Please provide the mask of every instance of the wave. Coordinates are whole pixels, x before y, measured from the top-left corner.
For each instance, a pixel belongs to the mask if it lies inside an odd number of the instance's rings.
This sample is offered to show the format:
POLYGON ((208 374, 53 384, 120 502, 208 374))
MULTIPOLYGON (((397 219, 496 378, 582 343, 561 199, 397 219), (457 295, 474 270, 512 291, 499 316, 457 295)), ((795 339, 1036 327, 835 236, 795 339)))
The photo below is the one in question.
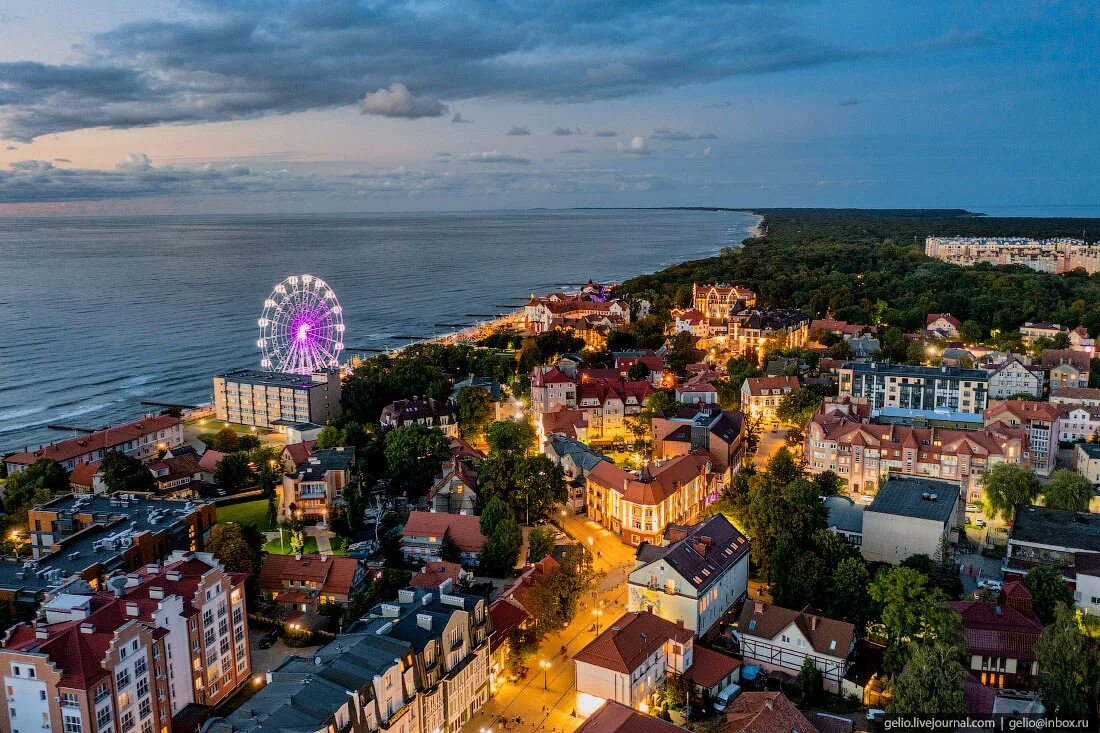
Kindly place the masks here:
MULTIPOLYGON (((42 412, 47 408, 44 407, 31 407, 27 408, 18 408, 0 411, 0 423, 25 417, 42 412)), ((29 423, 23 427, 35 424, 36 423, 29 423)))

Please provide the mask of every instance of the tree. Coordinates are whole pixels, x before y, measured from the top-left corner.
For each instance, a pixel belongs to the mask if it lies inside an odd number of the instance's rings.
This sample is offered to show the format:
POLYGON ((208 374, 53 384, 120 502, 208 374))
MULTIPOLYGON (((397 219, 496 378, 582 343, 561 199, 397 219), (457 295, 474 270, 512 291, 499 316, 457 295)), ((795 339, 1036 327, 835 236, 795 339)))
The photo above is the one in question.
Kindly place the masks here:
POLYGON ((491 452, 498 452, 522 455, 526 454, 534 444, 536 433, 531 423, 526 420, 505 420, 491 423, 485 433, 485 438, 491 452))
POLYGON ((1055 620, 1057 604, 1064 604, 1071 608, 1074 603, 1073 593, 1063 580, 1061 572, 1051 566, 1040 565, 1031 569, 1025 576, 1022 582, 1032 595, 1032 604, 1036 615, 1044 625, 1050 624, 1055 620))
POLYGON ((672 391, 666 390, 659 390, 649 395, 646 399, 645 410, 652 416, 673 414, 676 411, 678 404, 672 391))
POLYGON ((315 449, 325 449, 344 446, 347 445, 345 431, 335 425, 330 424, 324 427, 318 434, 315 445, 315 449))
POLYGON ((1092 486, 1088 479, 1076 472, 1064 469, 1059 469, 1053 472, 1051 480, 1045 487, 1044 502, 1046 506, 1055 509, 1078 512, 1087 512, 1093 492, 1092 486))
POLYGON ((1086 633, 1078 612, 1073 610, 1071 605, 1061 604, 1057 607, 1053 623, 1045 628, 1035 650, 1039 667, 1038 688, 1049 713, 1060 718, 1093 717, 1096 713, 1096 700, 1100 698, 1100 637, 1086 633))
POLYGON ((516 476, 515 501, 513 508, 518 517, 522 506, 524 520, 526 524, 543 519, 553 510, 555 504, 565 500, 567 493, 563 469, 544 455, 536 455, 523 458, 519 463, 516 476))
POLYGON ((219 462, 215 470, 214 477, 216 484, 231 493, 241 490, 252 483, 254 476, 249 454, 244 452, 235 452, 227 455, 219 462))
POLYGON ((386 433, 384 440, 384 454, 392 487, 407 490, 419 496, 425 492, 443 462, 451 457, 449 442, 440 429, 420 424, 412 424, 396 428, 386 433))
POLYGON ((516 626, 509 630, 506 637, 508 646, 507 664, 511 674, 517 675, 527 668, 532 657, 538 651, 539 639, 535 628, 530 627, 524 628, 516 626))
POLYGON ((483 536, 488 537, 494 533, 498 525, 507 520, 513 520, 513 512, 506 502, 498 496, 490 499, 483 509, 480 516, 480 531, 483 536))
POLYGON ((773 481, 780 486, 785 486, 801 476, 801 471, 796 463, 790 450, 785 447, 780 447, 768 461, 766 471, 773 481))
POLYGON ((20 516, 25 519, 26 510, 39 492, 44 490, 51 493, 70 490, 68 473, 53 459, 40 459, 19 473, 11 474, 4 485, 3 505, 6 513, 10 516, 20 516))
POLYGON ((830 470, 826 470, 814 477, 813 481, 817 488, 818 492, 821 496, 834 496, 840 493, 843 486, 843 480, 834 472, 830 470))
POLYGON ((259 546, 251 545, 243 526, 234 522, 221 524, 217 524, 211 529, 210 536, 205 546, 206 551, 211 552, 228 571, 252 574, 259 570, 259 546))
POLYGON ((257 436, 250 434, 242 434, 237 437, 236 451, 241 451, 250 452, 260 447, 262 443, 257 436))
POLYGON ((531 531, 528 535, 528 562, 535 563, 550 555, 556 545, 553 531, 547 528, 538 527, 531 531))
POLYGON ((636 381, 646 380, 650 377, 651 371, 649 367, 642 361, 637 361, 629 368, 627 375, 628 379, 636 381))
POLYGON ((821 698, 823 691, 823 675, 814 662, 810 657, 806 657, 799 671, 797 679, 803 694, 803 704, 812 704, 821 698))
POLYGON ((564 629, 574 619, 579 601, 590 589, 596 577, 591 561, 591 554, 580 545, 572 545, 565 551, 560 564, 549 571, 541 582, 533 585, 527 595, 529 610, 537 625, 540 637, 564 629))
POLYGON ((899 566, 880 570, 868 589, 869 595, 881 610, 881 620, 888 640, 885 665, 891 671, 900 673, 916 640, 927 642, 935 639, 958 645, 961 640, 961 617, 945 606, 946 598, 940 589, 930 588, 927 576, 912 568, 899 566))
POLYGON ((482 434, 491 420, 493 414, 492 399, 488 390, 483 387, 466 386, 461 388, 458 392, 455 399, 456 407, 456 416, 461 437, 466 440, 471 440, 482 434))
POLYGON ((156 487, 155 480, 151 472, 140 460, 124 453, 116 451, 110 451, 103 458, 100 464, 104 482, 110 492, 135 491, 153 491, 156 487))
POLYGON ((441 541, 440 552, 440 559, 447 562, 457 563, 461 563, 461 549, 449 533, 444 535, 441 541))
POLYGON ((207 446, 221 453, 231 453, 237 451, 238 433, 231 428, 225 427, 214 433, 212 442, 207 446))
POLYGON ((956 645, 938 640, 913 644, 905 673, 893 677, 892 688, 893 695, 889 708, 890 713, 906 715, 953 715, 965 713, 964 694, 967 673, 960 661, 959 649, 956 645))
POLYGON ((985 334, 981 325, 975 320, 969 319, 962 322, 958 330, 958 336, 964 343, 972 345, 980 343, 985 334))
POLYGON ((518 524, 512 518, 505 518, 497 523, 492 532, 487 538, 480 554, 480 572, 491 577, 505 577, 515 569, 523 541, 522 532, 518 524))
POLYGON ((1000 517, 1007 520, 1013 518, 1016 504, 1032 504, 1040 494, 1041 484, 1032 470, 1012 464, 998 463, 988 470, 982 478, 986 511, 991 517, 1000 517))
POLYGON ((828 596, 831 600, 828 610, 830 616, 855 624, 858 628, 868 619, 870 604, 868 589, 870 579, 866 566, 861 558, 853 557, 842 560, 832 572, 828 585, 828 596))

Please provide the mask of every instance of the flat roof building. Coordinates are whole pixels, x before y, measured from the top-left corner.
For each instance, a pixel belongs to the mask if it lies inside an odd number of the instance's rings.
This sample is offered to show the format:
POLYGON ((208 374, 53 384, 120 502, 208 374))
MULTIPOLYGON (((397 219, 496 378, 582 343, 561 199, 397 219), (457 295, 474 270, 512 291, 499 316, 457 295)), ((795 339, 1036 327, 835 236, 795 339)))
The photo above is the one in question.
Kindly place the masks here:
POLYGON ((933 557, 939 552, 943 538, 957 542, 959 529, 962 525, 962 506, 960 486, 956 482, 902 475, 890 475, 880 488, 873 501, 863 512, 863 531, 862 554, 867 561, 899 564, 912 555, 923 554, 933 557))
POLYGON ((1064 579, 1072 586, 1076 584, 1076 568, 1078 556, 1090 553, 1100 553, 1100 514, 1059 510, 1033 505, 1017 505, 1013 525, 1009 533, 1005 561, 1002 569, 1007 579, 1021 579, 1031 568, 1041 565, 1049 565, 1062 573, 1064 579))
POLYGON ((341 397, 342 387, 339 372, 335 370, 320 371, 307 375, 246 369, 240 369, 216 375, 213 379, 215 414, 218 420, 231 423, 268 429, 302 423, 322 424, 341 415, 341 397))
POLYGON ((847 362, 837 370, 840 397, 864 398, 876 409, 891 407, 920 410, 934 410, 945 407, 948 411, 981 414, 986 407, 989 388, 989 374, 983 370, 944 366, 936 367, 917 366, 884 362, 847 362))

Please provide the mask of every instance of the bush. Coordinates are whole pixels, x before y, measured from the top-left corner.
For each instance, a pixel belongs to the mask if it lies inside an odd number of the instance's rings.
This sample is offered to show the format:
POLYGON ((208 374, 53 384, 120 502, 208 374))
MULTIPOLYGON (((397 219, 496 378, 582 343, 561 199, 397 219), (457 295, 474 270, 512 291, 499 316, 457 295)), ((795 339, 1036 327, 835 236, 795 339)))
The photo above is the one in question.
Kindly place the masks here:
POLYGON ((314 645, 314 641, 313 634, 309 631, 301 629, 292 629, 286 628, 282 633, 282 638, 284 642, 288 647, 295 648, 305 647, 314 645))

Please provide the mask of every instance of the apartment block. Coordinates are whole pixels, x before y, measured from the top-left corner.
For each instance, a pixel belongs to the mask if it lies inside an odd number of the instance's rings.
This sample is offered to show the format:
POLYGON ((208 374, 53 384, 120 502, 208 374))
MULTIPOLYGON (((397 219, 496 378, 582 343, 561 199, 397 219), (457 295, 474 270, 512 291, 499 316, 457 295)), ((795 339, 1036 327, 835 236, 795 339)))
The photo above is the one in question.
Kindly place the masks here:
POLYGON ((846 362, 837 372, 839 383, 839 397, 865 398, 874 408, 893 407, 923 410, 945 409, 952 411, 980 414, 986 409, 989 389, 989 375, 983 370, 954 367, 929 367, 879 362, 864 363, 846 362))
POLYGON ((217 375, 213 378, 215 413, 218 420, 236 424, 268 429, 302 423, 326 424, 327 420, 341 416, 341 380, 338 370, 328 370, 306 375, 246 369, 241 369, 217 375))

